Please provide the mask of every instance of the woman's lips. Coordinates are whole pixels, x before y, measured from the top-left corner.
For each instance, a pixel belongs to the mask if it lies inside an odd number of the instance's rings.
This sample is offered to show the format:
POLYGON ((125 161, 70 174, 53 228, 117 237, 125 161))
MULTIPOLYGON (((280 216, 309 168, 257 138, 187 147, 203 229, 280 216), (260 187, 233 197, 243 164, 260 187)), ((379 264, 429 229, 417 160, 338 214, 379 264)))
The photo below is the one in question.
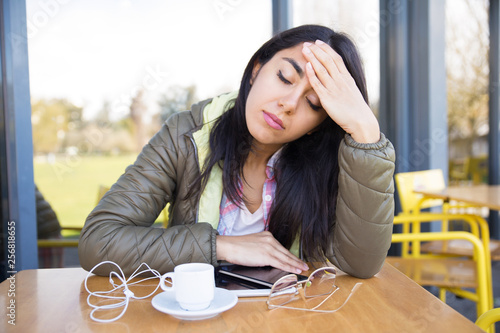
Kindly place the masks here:
POLYGON ((269 126, 273 128, 278 130, 282 130, 284 129, 283 122, 277 117, 273 114, 263 111, 263 115, 266 122, 269 126))

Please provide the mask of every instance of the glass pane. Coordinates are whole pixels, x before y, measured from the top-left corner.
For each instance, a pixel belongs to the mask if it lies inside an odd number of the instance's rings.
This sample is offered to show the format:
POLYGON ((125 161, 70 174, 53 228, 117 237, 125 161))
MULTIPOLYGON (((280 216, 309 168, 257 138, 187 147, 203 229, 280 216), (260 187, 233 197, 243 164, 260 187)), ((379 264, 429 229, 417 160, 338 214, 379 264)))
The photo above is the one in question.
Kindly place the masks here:
POLYGON ((448 118, 450 175, 450 183, 454 184, 467 183, 488 183, 488 91, 489 69, 488 57, 489 41, 488 10, 489 2, 485 0, 447 0, 446 5, 446 47, 448 118))
MULTIPOLYGON (((138 1, 49 1, 27 0, 27 17, 33 128, 35 181, 48 204, 56 213, 60 225, 64 227, 81 227, 100 195, 115 182, 129 164, 133 163, 140 149, 159 128, 169 114, 189 108, 192 103, 226 92, 238 89, 243 70, 254 51, 271 36, 271 3, 267 0, 250 1, 160 0, 138 1)), ((76 248, 65 249, 66 266, 76 264, 76 248)), ((63 230, 62 237, 78 237, 78 232, 63 230)), ((58 235, 57 230, 41 236, 52 238, 58 235)), ((163 222, 166 215, 161 214, 156 222, 163 222)))
POLYGON ((380 31, 379 24, 379 0, 340 0, 334 1, 312 0, 293 0, 293 25, 296 26, 304 24, 318 24, 328 26, 336 31, 348 34, 357 46, 363 61, 367 83, 370 105, 375 114, 378 114, 380 76, 379 51, 379 35, 380 31))

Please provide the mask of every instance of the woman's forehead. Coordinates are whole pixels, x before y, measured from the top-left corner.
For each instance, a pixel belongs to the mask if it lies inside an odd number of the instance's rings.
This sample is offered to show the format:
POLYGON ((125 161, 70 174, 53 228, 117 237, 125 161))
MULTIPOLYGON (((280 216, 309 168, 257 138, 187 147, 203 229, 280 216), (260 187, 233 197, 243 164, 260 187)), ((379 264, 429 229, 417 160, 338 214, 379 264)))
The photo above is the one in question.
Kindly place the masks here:
POLYGON ((281 50, 274 55, 272 59, 273 60, 278 60, 280 61, 285 59, 286 58, 292 58, 298 61, 301 61, 306 62, 306 60, 302 53, 303 43, 301 43, 292 47, 281 50))

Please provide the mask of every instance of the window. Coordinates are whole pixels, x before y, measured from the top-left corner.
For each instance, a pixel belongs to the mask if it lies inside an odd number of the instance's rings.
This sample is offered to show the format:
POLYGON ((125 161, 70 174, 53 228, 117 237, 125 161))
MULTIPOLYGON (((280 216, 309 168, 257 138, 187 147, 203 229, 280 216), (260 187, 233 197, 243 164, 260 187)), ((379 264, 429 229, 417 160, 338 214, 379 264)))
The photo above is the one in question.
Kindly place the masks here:
POLYGON ((306 24, 318 24, 328 26, 336 31, 348 34, 357 46, 363 61, 371 107, 373 111, 377 114, 378 108, 380 77, 379 50, 379 26, 380 24, 378 0, 370 0, 366 1, 358 0, 346 0, 332 1, 312 0, 308 1, 304 0, 293 0, 293 25, 296 26, 306 24))
POLYGON ((113 184, 126 167, 134 161, 139 150, 159 128, 170 111, 182 111, 192 103, 225 92, 238 89, 242 73, 253 52, 271 36, 271 2, 267 0, 251 1, 207 0, 176 1, 172 0, 132 1, 50 1, 27 0, 27 11, 34 154, 35 181, 42 193, 55 210, 61 225, 72 227, 82 226, 86 217, 95 205, 100 184, 107 187, 113 184))

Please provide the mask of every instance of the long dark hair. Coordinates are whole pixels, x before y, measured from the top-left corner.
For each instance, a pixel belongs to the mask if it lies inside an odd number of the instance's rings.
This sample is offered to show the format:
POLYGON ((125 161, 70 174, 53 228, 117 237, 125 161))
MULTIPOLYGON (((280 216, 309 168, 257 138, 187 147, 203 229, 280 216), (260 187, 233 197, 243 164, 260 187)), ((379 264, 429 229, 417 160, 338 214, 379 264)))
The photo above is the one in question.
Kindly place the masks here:
MULTIPOLYGON (((338 149, 345 132, 329 116, 316 131, 285 145, 275 166, 277 187, 269 218, 269 230, 280 243, 287 248, 291 247, 294 240, 299 233, 304 257, 308 259, 323 260, 325 252, 332 240, 332 232, 335 225, 335 216, 338 188, 338 149)), ((265 65, 277 52, 307 41, 313 42, 319 39, 330 45, 342 58, 348 70, 354 79, 367 103, 368 99, 363 69, 356 47, 346 35, 334 31, 326 27, 314 25, 304 25, 281 32, 264 44, 251 58, 244 72, 241 83, 239 93, 233 107, 226 112, 216 121, 210 135, 210 152, 197 183, 196 189, 204 188, 211 170, 214 166, 223 168, 223 186, 227 197, 239 206, 243 200, 238 181, 243 173, 243 166, 252 147, 252 138, 247 127, 245 115, 245 106, 251 86, 250 81, 255 64, 265 65)))

